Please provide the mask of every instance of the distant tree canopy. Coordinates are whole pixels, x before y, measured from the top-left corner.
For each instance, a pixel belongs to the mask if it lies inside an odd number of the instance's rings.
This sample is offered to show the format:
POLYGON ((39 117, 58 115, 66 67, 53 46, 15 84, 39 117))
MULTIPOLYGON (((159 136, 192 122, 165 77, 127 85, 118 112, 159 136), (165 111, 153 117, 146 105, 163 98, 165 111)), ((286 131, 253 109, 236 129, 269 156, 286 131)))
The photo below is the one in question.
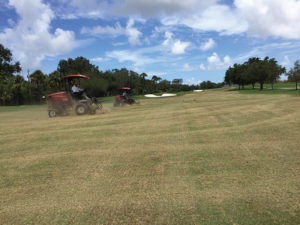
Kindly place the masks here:
POLYGON ((252 84, 253 90, 256 82, 260 84, 260 90, 263 90, 264 83, 271 83, 273 88, 274 82, 278 80, 281 74, 285 73, 285 68, 280 66, 274 58, 265 57, 263 60, 256 58, 250 58, 242 64, 234 64, 233 67, 229 67, 226 72, 224 80, 228 85, 234 84, 238 85, 240 90, 241 87, 244 88, 244 85, 252 84))
POLYGON ((41 70, 37 70, 27 76, 29 80, 25 80, 22 76, 17 74, 21 71, 20 62, 13 63, 12 59, 12 55, 9 49, 4 48, 4 46, 0 44, 0 105, 14 105, 38 103, 43 102, 43 96, 46 96, 51 93, 64 90, 63 77, 70 74, 84 74, 90 77, 90 79, 82 82, 82 87, 87 89, 89 95, 98 97, 103 96, 109 96, 118 94, 121 87, 126 86, 132 88, 132 94, 140 94, 160 92, 172 92, 187 91, 199 88, 197 85, 188 85, 184 84, 182 79, 175 79, 171 82, 156 75, 154 75, 150 78, 146 73, 139 74, 131 70, 124 68, 104 71, 100 71, 98 67, 90 63, 90 61, 83 57, 78 57, 74 59, 70 58, 65 60, 60 60, 58 64, 57 69, 49 74, 44 74, 41 70))
POLYGON ((220 88, 224 86, 224 85, 223 81, 222 83, 216 83, 209 81, 204 81, 200 83, 200 89, 209 89, 220 88))
POLYGON ((292 68, 287 72, 288 80, 296 83, 296 90, 298 90, 298 83, 300 80, 300 60, 298 60, 294 63, 294 67, 292 68))

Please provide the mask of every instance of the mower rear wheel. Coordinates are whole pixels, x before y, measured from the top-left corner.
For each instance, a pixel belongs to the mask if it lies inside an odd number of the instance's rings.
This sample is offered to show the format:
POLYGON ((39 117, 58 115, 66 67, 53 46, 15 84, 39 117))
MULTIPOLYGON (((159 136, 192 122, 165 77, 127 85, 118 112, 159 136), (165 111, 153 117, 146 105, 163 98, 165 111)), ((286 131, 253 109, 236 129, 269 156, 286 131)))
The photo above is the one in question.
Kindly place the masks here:
POLYGON ((75 111, 77 115, 82 115, 86 114, 87 110, 86 106, 82 104, 78 104, 80 105, 77 105, 75 111))
POLYGON ((48 114, 50 118, 56 117, 56 111, 54 110, 50 110, 49 109, 48 114))

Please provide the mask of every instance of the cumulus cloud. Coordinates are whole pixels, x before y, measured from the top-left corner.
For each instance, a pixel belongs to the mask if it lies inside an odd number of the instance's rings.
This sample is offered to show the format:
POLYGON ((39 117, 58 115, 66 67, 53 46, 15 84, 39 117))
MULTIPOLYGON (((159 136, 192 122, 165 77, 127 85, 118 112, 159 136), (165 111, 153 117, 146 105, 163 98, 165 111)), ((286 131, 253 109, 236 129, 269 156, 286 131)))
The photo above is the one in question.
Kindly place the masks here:
POLYGON ((208 41, 202 44, 201 43, 200 49, 204 51, 206 51, 215 47, 216 45, 215 41, 211 38, 209 38, 208 41))
POLYGON ((154 0, 150 1, 146 0, 117 0, 118 6, 117 12, 123 15, 127 16, 132 14, 136 14, 145 18, 157 18, 161 20, 164 25, 185 25, 195 30, 202 31, 215 31, 225 35, 248 33, 251 35, 280 37, 294 39, 300 39, 300 1, 298 0, 245 0, 235 0, 232 7, 224 4, 220 1, 216 0, 205 1, 191 0, 182 1, 172 0, 154 0))
POLYGON ((135 23, 134 19, 129 19, 127 23, 126 27, 122 27, 118 21, 115 25, 116 26, 104 26, 106 27, 100 26, 96 26, 91 28, 87 27, 83 27, 81 30, 81 33, 95 36, 100 37, 104 35, 105 36, 109 35, 110 36, 115 37, 123 35, 126 35, 128 38, 128 42, 132 45, 137 45, 141 44, 140 39, 142 35, 142 34, 138 29, 134 27, 134 23, 135 23))
POLYGON ((166 47, 171 49, 171 53, 176 55, 183 54, 184 54, 187 47, 190 46, 191 43, 189 42, 183 42, 179 40, 175 39, 173 39, 173 33, 168 31, 166 32, 165 33, 165 38, 167 38, 163 41, 162 45, 166 47))
POLYGON ((227 54, 223 59, 223 61, 219 58, 218 54, 214 52, 211 56, 207 58, 208 65, 207 68, 209 70, 226 69, 228 67, 232 64, 231 59, 227 54))
POLYGON ((235 0, 234 3, 238 11, 243 17, 244 19, 248 21, 249 27, 248 32, 253 35, 283 37, 283 38, 300 39, 300 0, 284 0, 286 1, 278 0, 235 0))
POLYGON ((180 40, 176 40, 178 41, 175 41, 172 47, 171 53, 172 51, 172 53, 177 55, 178 54, 183 54, 185 53, 185 49, 191 44, 188 42, 181 42, 180 40))
POLYGON ((241 34, 248 33, 251 35, 280 37, 294 39, 300 39, 300 13, 300 0, 234 0, 233 5, 229 5, 220 0, 208 0, 204 1, 196 0, 187 0, 183 1, 173 0, 116 0, 106 1, 92 0, 88 1, 84 0, 72 0, 70 1, 62 0, 63 8, 59 11, 71 11, 72 13, 66 13, 65 16, 70 18, 83 17, 105 18, 112 15, 116 16, 129 17, 135 16, 148 19, 151 18, 159 19, 165 25, 185 25, 197 31, 215 31, 224 35, 241 34))
POLYGON ((41 0, 10 0, 9 5, 15 8, 16 11, 20 18, 15 27, 11 28, 6 28, 0 35, 0 41, 13 51, 14 57, 20 62, 23 69, 36 69, 40 68, 40 62, 47 56, 53 56, 71 51, 76 45, 74 33, 72 31, 68 31, 58 28, 52 34, 50 31, 50 23, 55 17, 53 12, 48 5, 41 2, 41 0))

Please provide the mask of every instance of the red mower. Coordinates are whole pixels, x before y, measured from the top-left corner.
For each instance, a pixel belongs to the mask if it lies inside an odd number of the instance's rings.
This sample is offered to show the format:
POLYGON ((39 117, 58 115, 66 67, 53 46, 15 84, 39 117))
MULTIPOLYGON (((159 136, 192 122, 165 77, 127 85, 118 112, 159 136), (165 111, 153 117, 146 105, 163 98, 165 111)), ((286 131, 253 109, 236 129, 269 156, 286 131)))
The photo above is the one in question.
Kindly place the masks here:
POLYGON ((80 83, 80 79, 89 79, 89 77, 84 75, 69 75, 64 77, 65 91, 55 93, 48 95, 49 99, 48 100, 48 113, 49 117, 54 117, 58 115, 68 115, 70 111, 74 111, 78 115, 91 114, 95 114, 97 109, 102 109, 102 105, 98 103, 97 99, 94 97, 91 98, 87 96, 84 89, 77 88, 80 83))
POLYGON ((128 93, 130 92, 131 88, 127 87, 123 87, 121 88, 120 89, 120 93, 123 93, 121 94, 116 96, 115 99, 114 105, 115 107, 127 105, 137 104, 140 103, 131 98, 129 98, 128 93))

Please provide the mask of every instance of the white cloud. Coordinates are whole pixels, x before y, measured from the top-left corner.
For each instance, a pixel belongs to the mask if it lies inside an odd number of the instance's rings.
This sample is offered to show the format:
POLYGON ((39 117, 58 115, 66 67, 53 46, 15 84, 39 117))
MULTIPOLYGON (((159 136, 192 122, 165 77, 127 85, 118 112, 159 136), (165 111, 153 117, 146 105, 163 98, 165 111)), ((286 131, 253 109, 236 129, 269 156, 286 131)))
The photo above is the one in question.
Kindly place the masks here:
POLYGON ((132 45, 137 45, 141 44, 140 39, 142 35, 142 34, 137 28, 133 27, 135 22, 133 19, 129 19, 127 23, 126 27, 122 27, 118 21, 115 25, 116 26, 106 26, 104 27, 100 26, 96 26, 92 28, 84 27, 80 30, 82 34, 87 34, 99 37, 108 35, 114 37, 125 35, 128 37, 128 42, 132 45))
POLYGON ((140 44, 140 40, 139 39, 142 34, 142 33, 132 26, 134 25, 134 20, 132 19, 130 19, 127 24, 126 29, 126 35, 128 36, 128 40, 131 45, 136 45, 140 44))
POLYGON ((145 56, 144 52, 137 51, 121 50, 120 51, 116 50, 115 51, 109 52, 106 53, 106 57, 111 59, 115 59, 120 62, 122 63, 127 62, 132 62, 135 67, 138 67, 157 62, 157 59, 155 59, 145 56))
POLYGON ((231 59, 227 54, 223 59, 223 61, 219 58, 218 54, 214 52, 211 56, 207 58, 208 64, 207 69, 210 70, 226 69, 228 67, 232 64, 231 59))
POLYGON ((97 58, 92 58, 89 60, 96 62, 102 62, 104 59, 101 57, 95 57, 97 58))
POLYGON ((183 1, 173 0, 151 0, 153 1, 145 0, 118 0, 114 2, 118 4, 115 14, 118 15, 128 16, 135 15, 145 18, 153 18, 160 19, 164 25, 185 25, 193 29, 201 31, 215 31, 220 32, 223 34, 238 34, 247 31, 247 21, 243 20, 237 11, 226 5, 218 4, 219 0, 208 0, 204 1, 194 0, 187 0, 183 1))
POLYGON ((208 0, 204 1, 194 0, 187 0, 183 1, 173 0, 150 0, 152 1, 146 0, 115 0, 116 5, 118 5, 115 10, 116 15, 120 15, 126 16, 134 14, 146 18, 152 18, 163 17, 167 15, 187 15, 193 12, 198 12, 219 1, 217 0, 208 0))
POLYGON ((173 42, 172 37, 173 37, 173 33, 168 31, 166 31, 165 34, 165 38, 166 38, 163 43, 164 46, 167 46, 171 43, 169 42, 173 42))
POLYGON ((110 5, 107 1, 91 0, 61 0, 56 2, 56 14, 63 19, 68 19, 87 18, 106 18, 110 9, 110 5))
POLYGON ((201 43, 200 49, 204 51, 210 50, 211 49, 215 47, 216 45, 215 41, 211 38, 209 38, 208 41, 202 44, 201 43))
POLYGON ((300 39, 300 1, 298 0, 250 0, 235 0, 234 3, 237 8, 238 12, 248 21, 249 27, 248 32, 253 35, 283 37, 283 38, 300 39))
POLYGON ((194 78, 196 77, 192 77, 183 81, 185 82, 183 83, 190 85, 199 85, 202 81, 198 79, 194 78))
POLYGON ((222 34, 230 35, 233 34, 238 34, 242 33, 246 31, 248 26, 247 21, 243 20, 237 12, 233 10, 228 6, 224 5, 217 5, 217 4, 209 7, 202 12, 202 11, 192 13, 183 17, 177 16, 166 17, 162 19, 162 23, 166 25, 177 25, 182 24, 187 26, 195 30, 202 31, 216 31, 222 34))
POLYGON ((207 1, 191 0, 182 1, 170 0, 118 0, 118 8, 117 12, 125 16, 135 14, 145 18, 151 17, 160 19, 164 25, 178 25, 183 24, 195 30, 204 31, 215 31, 227 35, 247 33, 251 35, 264 36, 270 36, 296 39, 300 39, 300 1, 298 0, 235 0, 234 7, 219 3, 222 1, 214 0, 207 1))
POLYGON ((182 66, 181 71, 191 71, 195 70, 195 68, 191 66, 187 63, 184 63, 183 68, 182 66))
POLYGON ((172 47, 172 53, 177 55, 178 54, 183 54, 185 53, 185 49, 191 44, 188 42, 182 42, 179 40, 175 41, 175 42, 172 47))
POLYGON ((126 29, 121 26, 119 22, 118 22, 114 25, 116 26, 107 26, 103 27, 101 26, 97 26, 92 28, 84 27, 81 29, 81 33, 84 34, 88 34, 98 36, 105 35, 109 35, 114 37, 118 36, 123 35, 126 33, 126 29))
POLYGON ((73 0, 69 1, 63 0, 60 12, 68 11, 63 15, 67 18, 85 17, 90 18, 106 18, 110 16, 143 18, 152 18, 159 19, 165 25, 185 25, 197 31, 215 31, 221 34, 226 35, 249 33, 250 35, 265 36, 270 36, 296 39, 300 39, 300 0, 234 0, 233 5, 229 5, 220 0, 208 0, 204 1, 196 0, 187 0, 183 1, 173 0, 117 0, 107 1, 92 0, 88 1, 84 0, 73 0))
POLYGON ((202 70, 206 70, 206 68, 204 64, 200 64, 200 69, 202 70))
POLYGON ((155 76, 153 75, 158 76, 164 76, 168 74, 165 72, 155 72, 151 71, 146 73, 148 74, 146 75, 151 76, 155 76))
POLYGON ((291 65, 291 63, 289 58, 286 54, 286 56, 284 56, 284 59, 281 63, 282 66, 287 66, 291 65))
POLYGON ((165 33, 165 38, 167 38, 163 41, 162 45, 166 47, 171 49, 171 53, 176 55, 183 54, 184 54, 187 47, 190 46, 191 43, 189 42, 183 42, 179 40, 175 39, 173 39, 173 33, 168 31, 166 32, 165 33))
POLYGON ((57 28, 54 33, 50 33, 50 23, 54 18, 54 14, 48 5, 44 4, 39 0, 10 0, 9 5, 15 8, 17 13, 20 17, 20 19, 15 27, 11 28, 6 28, 3 33, 0 33, 0 42, 4 43, 7 47, 11 49, 16 60, 20 61, 23 70, 40 68, 40 62, 47 56, 53 56, 71 51, 76 45, 74 34, 72 31, 67 31, 57 28))

